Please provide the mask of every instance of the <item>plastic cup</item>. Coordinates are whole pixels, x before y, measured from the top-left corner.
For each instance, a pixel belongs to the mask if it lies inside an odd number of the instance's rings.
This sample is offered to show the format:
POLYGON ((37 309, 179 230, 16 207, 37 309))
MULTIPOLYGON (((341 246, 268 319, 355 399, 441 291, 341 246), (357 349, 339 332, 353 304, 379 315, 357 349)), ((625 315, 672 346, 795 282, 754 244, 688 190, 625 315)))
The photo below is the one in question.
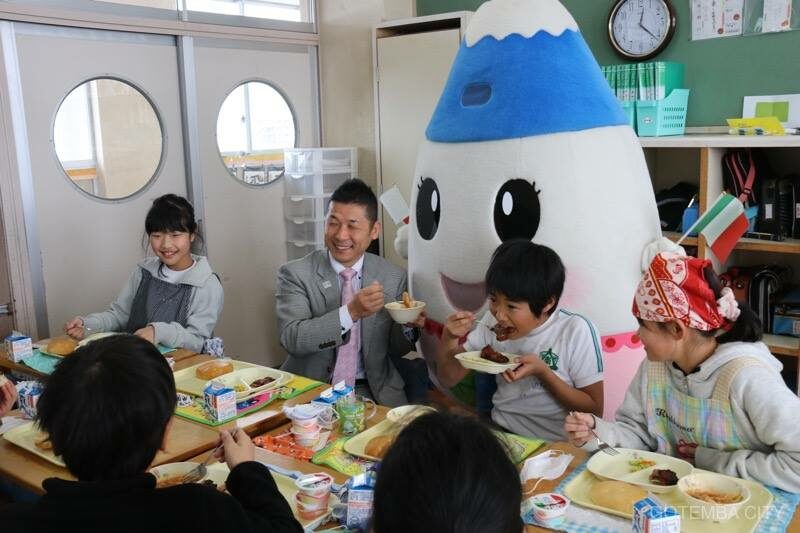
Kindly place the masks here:
POLYGON ((296 443, 302 447, 308 448, 312 448, 317 444, 319 440, 319 436, 320 432, 318 428, 312 432, 298 432, 292 427, 291 432, 294 436, 296 443))

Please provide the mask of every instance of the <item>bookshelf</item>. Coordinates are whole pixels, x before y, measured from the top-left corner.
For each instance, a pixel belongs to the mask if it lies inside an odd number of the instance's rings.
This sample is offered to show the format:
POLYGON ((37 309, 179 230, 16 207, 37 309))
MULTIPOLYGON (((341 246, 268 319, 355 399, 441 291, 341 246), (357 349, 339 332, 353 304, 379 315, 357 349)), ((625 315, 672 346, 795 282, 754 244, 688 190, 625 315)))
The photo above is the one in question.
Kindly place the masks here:
MULTIPOLYGON (((800 136, 761 137, 720 134, 689 134, 680 136, 639 138, 643 148, 655 191, 667 188, 682 180, 698 185, 700 213, 704 212, 723 190, 722 159, 728 148, 742 148, 746 147, 763 149, 777 176, 783 176, 791 172, 800 172, 800 136)), ((793 267, 794 276, 793 283, 800 284, 800 240, 769 241, 746 238, 741 239, 726 264, 719 264, 701 237, 689 237, 682 242, 683 246, 696 246, 698 257, 711 259, 717 272, 724 272, 730 265, 787 264, 793 267)), ((766 334, 763 339, 773 354, 784 363, 784 377, 797 393, 800 379, 800 338, 778 335, 766 334)), ((665 232, 664 236, 676 242, 682 235, 678 233, 665 232)))

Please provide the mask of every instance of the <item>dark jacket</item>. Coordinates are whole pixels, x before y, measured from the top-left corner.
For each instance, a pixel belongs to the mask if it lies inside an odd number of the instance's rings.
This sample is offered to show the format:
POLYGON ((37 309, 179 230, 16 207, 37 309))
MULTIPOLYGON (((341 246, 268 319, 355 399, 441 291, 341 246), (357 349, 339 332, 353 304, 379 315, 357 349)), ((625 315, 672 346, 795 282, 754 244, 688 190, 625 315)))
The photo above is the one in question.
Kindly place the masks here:
POLYGON ((0 528, 4 533, 21 532, 29 533, 78 531, 86 533, 95 532, 144 532, 165 531, 171 533, 187 532, 191 533, 233 531, 237 533, 303 532, 302 528, 293 516, 290 508, 279 492, 268 470, 258 462, 246 462, 236 466, 227 478, 226 487, 230 495, 221 492, 212 487, 195 484, 156 489, 156 478, 147 472, 126 480, 95 482, 81 482, 52 478, 42 482, 46 493, 37 503, 8 505, 0 510, 0 528))

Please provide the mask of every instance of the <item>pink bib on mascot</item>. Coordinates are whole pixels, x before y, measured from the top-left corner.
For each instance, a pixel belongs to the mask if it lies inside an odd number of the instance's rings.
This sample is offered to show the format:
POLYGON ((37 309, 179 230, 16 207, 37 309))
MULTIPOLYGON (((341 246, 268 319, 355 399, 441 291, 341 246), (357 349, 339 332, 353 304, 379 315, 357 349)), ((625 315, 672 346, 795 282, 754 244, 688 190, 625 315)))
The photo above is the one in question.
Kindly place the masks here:
POLYGON ((560 307, 585 315, 598 326, 604 355, 606 417, 613 416, 644 353, 635 331, 639 328, 630 310, 630 302, 643 271, 655 251, 672 247, 662 236, 652 186, 640 144, 569 12, 555 0, 492 0, 483 4, 472 18, 419 151, 412 190, 410 222, 395 244, 402 255, 407 237, 410 286, 415 298, 426 301, 429 321, 420 343, 427 361, 433 361, 442 324, 456 309, 480 313, 487 308, 484 277, 493 250, 506 239, 523 238, 552 247, 561 257, 568 273, 560 307))

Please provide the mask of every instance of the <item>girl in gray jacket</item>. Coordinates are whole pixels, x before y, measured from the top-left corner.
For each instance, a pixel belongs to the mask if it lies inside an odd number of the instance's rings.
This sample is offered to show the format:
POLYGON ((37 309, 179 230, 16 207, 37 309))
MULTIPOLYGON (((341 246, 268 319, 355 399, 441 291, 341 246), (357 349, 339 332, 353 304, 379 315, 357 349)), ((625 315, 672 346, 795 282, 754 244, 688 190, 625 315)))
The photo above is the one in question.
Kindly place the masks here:
POLYGON ((781 364, 761 341, 762 331, 759 320, 746 304, 737 302, 730 288, 722 288, 708 261, 670 253, 661 253, 655 257, 640 283, 634 296, 633 313, 640 322, 639 334, 647 355, 632 382, 613 423, 582 413, 573 413, 566 418, 565 427, 572 443, 581 446, 592 438, 591 430, 612 446, 651 450, 685 459, 700 468, 775 486, 789 492, 800 493, 800 425, 796 423, 800 400, 785 384, 780 374, 781 364))
POLYGON ((125 332, 132 333, 155 344, 201 352, 205 341, 211 337, 223 305, 223 287, 205 257, 192 254, 191 247, 197 235, 197 225, 192 205, 185 198, 172 194, 168 194, 155 199, 145 219, 145 230, 155 257, 148 257, 138 264, 117 298, 106 311, 73 318, 64 325, 64 332, 76 339, 81 339, 88 333, 109 332, 125 332))

